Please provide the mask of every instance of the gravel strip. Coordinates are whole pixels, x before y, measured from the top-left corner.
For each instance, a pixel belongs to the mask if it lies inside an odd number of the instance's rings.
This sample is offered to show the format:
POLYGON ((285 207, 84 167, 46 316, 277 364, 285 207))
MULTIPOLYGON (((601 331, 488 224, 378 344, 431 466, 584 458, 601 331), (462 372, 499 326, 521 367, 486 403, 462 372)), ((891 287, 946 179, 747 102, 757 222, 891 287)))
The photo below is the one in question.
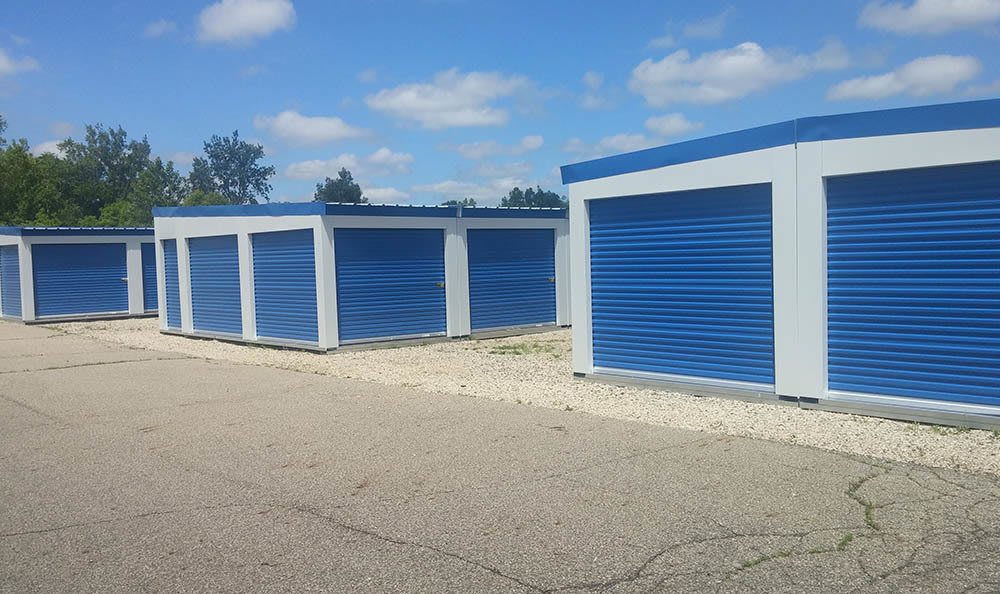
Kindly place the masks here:
POLYGON ((621 387, 574 379, 571 372, 570 333, 566 330, 501 339, 450 341, 416 346, 340 352, 325 355, 163 335, 158 332, 156 319, 123 320, 58 324, 63 331, 137 348, 183 353, 191 356, 273 367, 414 388, 433 393, 458 394, 478 398, 575 411, 678 428, 757 438, 897 461, 1000 475, 1000 435, 996 432, 929 426, 875 418, 690 395, 632 387, 621 387))

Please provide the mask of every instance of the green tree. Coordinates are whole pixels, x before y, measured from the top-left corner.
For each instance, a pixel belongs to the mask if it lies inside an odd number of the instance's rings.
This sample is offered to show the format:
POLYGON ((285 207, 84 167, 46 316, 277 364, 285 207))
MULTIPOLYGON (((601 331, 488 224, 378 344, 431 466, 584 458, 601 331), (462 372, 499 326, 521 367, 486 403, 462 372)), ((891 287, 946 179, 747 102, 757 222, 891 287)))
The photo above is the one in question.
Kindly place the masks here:
POLYGON ((78 206, 67 200, 60 191, 60 159, 48 153, 37 158, 31 154, 28 143, 23 139, 12 142, 0 152, 0 224, 11 225, 74 225, 82 214, 78 206))
POLYGON ((209 162, 204 158, 200 157, 196 157, 193 161, 191 170, 188 176, 189 184, 192 190, 200 191, 206 193, 215 192, 216 185, 209 162))
POLYGON ((6 145, 6 140, 3 135, 7 127, 7 123, 5 119, 1 113, 0 115, 0 149, 3 149, 6 145))
MULTIPOLYGON (((127 200, 133 207, 131 221, 124 226, 152 226, 152 208, 160 206, 178 206, 190 192, 190 186, 187 180, 175 169, 172 161, 164 161, 158 157, 149 163, 147 167, 139 176, 132 188, 127 200)), ((103 208, 101 218, 104 219, 103 208)))
POLYGON ((505 207, 566 207, 568 203, 566 198, 551 191, 543 190, 539 187, 533 188, 529 188, 523 192, 519 187, 515 187, 508 194, 501 199, 500 206, 505 207))
POLYGON ((226 205, 232 204, 227 198, 216 192, 209 192, 199 189, 195 189, 192 193, 185 197, 182 202, 182 206, 188 207, 193 206, 203 206, 226 205))
POLYGON ((441 203, 441 205, 446 206, 451 206, 476 207, 476 200, 471 197, 467 197, 460 200, 452 199, 441 203))
POLYGON ((127 198, 139 176, 149 166, 151 149, 146 136, 139 140, 129 140, 124 128, 106 128, 100 124, 86 126, 83 142, 67 139, 59 144, 66 166, 61 190, 67 199, 79 205, 85 214, 99 215, 101 207, 127 198))
POLYGON ((314 197, 314 201, 333 203, 367 203, 368 199, 363 196, 361 188, 354 180, 350 171, 342 167, 336 180, 326 177, 323 183, 317 183, 314 197))
MULTIPOLYGON (((238 131, 234 131, 231 137, 222 137, 215 135, 204 144, 207 166, 210 173, 213 187, 208 187, 204 180, 200 179, 203 171, 191 182, 197 182, 198 189, 205 191, 216 191, 227 199, 230 204, 257 204, 259 199, 269 201, 269 193, 273 187, 267 180, 275 174, 275 167, 257 164, 265 155, 261 145, 240 140, 238 131)), ((198 164, 199 170, 204 170, 204 165, 198 164)))

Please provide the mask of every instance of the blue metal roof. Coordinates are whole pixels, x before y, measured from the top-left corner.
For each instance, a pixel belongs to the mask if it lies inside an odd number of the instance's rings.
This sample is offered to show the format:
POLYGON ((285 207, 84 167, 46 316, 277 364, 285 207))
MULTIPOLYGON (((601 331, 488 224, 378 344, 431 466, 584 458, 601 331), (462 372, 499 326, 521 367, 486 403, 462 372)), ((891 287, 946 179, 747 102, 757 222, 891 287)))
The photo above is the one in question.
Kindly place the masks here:
POLYGON ((126 227, 50 227, 28 226, 5 226, 0 228, 0 235, 17 236, 118 236, 153 235, 154 231, 152 228, 126 227))
POLYGON ((562 182, 567 184, 751 151, 804 142, 925 132, 1000 127, 1000 99, 984 100, 804 118, 637 151, 569 165, 561 166, 562 182))
POLYGON ((566 208, 459 207, 455 206, 380 204, 368 204, 304 202, 302 203, 272 203, 252 205, 181 207, 159 207, 153 209, 153 216, 160 218, 183 217, 229 217, 252 216, 337 215, 344 216, 448 217, 493 218, 566 218, 566 208))

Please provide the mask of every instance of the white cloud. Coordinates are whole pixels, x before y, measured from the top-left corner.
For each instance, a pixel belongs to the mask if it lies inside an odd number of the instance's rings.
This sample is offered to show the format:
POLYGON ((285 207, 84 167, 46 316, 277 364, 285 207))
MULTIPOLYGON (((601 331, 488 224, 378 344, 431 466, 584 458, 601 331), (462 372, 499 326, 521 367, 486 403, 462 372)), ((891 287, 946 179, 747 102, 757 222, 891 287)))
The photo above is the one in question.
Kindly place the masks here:
POLYGON ((50 140, 41 143, 35 146, 31 149, 31 153, 36 156, 39 156, 46 153, 50 153, 61 158, 65 156, 65 154, 58 146, 61 140, 50 140))
POLYGON ((645 127, 654 134, 660 137, 668 137, 682 135, 701 129, 704 125, 699 122, 691 122, 682 113, 672 113, 648 118, 645 122, 645 127))
POLYGON ((971 97, 991 97, 1000 95, 1000 79, 999 79, 989 83, 978 85, 973 85, 967 88, 964 94, 971 97))
POLYGON ((689 23, 683 27, 683 32, 684 36, 689 38, 706 39, 717 39, 723 35, 727 22, 733 11, 731 6, 719 14, 699 21, 689 23))
POLYGON ((402 174, 409 173, 414 158, 411 154, 394 152, 386 147, 382 147, 366 157, 361 158, 352 153, 344 153, 326 160, 310 160, 293 163, 287 166, 284 173, 286 177, 293 179, 322 179, 326 177, 335 177, 338 171, 343 168, 350 170, 355 177, 376 177, 394 174, 402 174))
POLYGON ((582 78, 583 81, 586 87, 592 90, 597 90, 604 84, 604 76, 602 73, 595 71, 587 71, 582 78))
POLYGON ((604 83, 604 74, 594 71, 587 71, 583 76, 582 80, 587 90, 582 97, 581 102, 581 106, 585 109, 592 110, 610 107, 612 103, 600 92, 604 83))
POLYGON ((880 99, 900 94, 919 97, 953 92, 958 85, 975 77, 981 71, 981 65, 976 58, 969 56, 936 55, 916 59, 891 72, 879 75, 860 77, 844 81, 831 88, 828 93, 828 98, 834 100, 857 99, 880 99))
POLYGON ((508 111, 493 104, 498 100, 510 97, 531 86, 527 78, 515 75, 509 76, 496 72, 476 72, 462 73, 457 69, 450 69, 436 74, 431 82, 412 83, 382 90, 365 98, 370 108, 400 119, 415 122, 428 129, 440 129, 452 127, 487 126, 497 126, 507 123, 509 116, 508 111))
POLYGON ((198 39, 204 42, 220 42, 235 43, 248 42, 256 38, 266 37, 279 30, 287 30, 292 28, 296 19, 295 8, 290 0, 221 0, 202 9, 198 19, 198 39))
POLYGON ((376 68, 368 68, 361 71, 357 74, 357 80, 360 82, 369 84, 377 81, 378 75, 376 68))
POLYGON ((658 140, 650 138, 642 134, 631 134, 623 133, 604 137, 596 143, 588 143, 578 138, 572 138, 567 141, 563 148, 565 152, 576 154, 579 158, 586 159, 596 158, 613 154, 636 151, 661 144, 658 140))
POLYGON ((1000 20, 1000 0, 916 0, 910 3, 875 0, 865 6, 859 18, 859 23, 864 26, 889 31, 900 34, 923 34, 936 35, 963 29, 984 28, 991 23, 1000 20))
POLYGON ((187 167, 191 166, 195 157, 193 153, 185 151, 178 151, 167 156, 167 160, 174 162, 175 165, 180 166, 187 167))
POLYGON ((71 123, 63 121, 56 121, 49 125, 49 130, 52 135, 63 138, 71 136, 75 130, 75 126, 71 123))
POLYGON ((813 54, 790 54, 783 52, 766 50, 755 42, 744 42, 732 48, 705 53, 693 59, 687 50, 681 49, 657 61, 646 59, 634 68, 629 83, 629 88, 644 97, 648 104, 659 107, 678 102, 713 104, 734 100, 779 84, 799 79, 815 71, 842 69, 849 64, 849 56, 840 41, 830 40, 813 54))
POLYGON ((348 124, 339 117, 331 116, 306 116, 290 109, 273 116, 256 115, 253 122, 256 128, 268 131, 273 136, 289 144, 299 146, 318 145, 341 140, 357 138, 368 135, 369 131, 348 124))
POLYGON ((477 160, 500 155, 519 155, 536 150, 542 147, 544 143, 543 137, 539 135, 524 136, 516 145, 505 145, 492 140, 480 141, 458 145, 453 149, 467 159, 477 160))
POLYGON ((404 191, 399 190, 394 187, 362 187, 363 194, 370 202, 377 203, 396 203, 404 201, 410 198, 410 194, 404 191))
POLYGON ((524 161, 518 161, 516 162, 501 164, 497 164, 485 162, 476 166, 473 172, 476 176, 487 178, 522 178, 532 173, 533 167, 531 163, 524 161))
POLYGON ((177 24, 171 20, 161 19, 147 24, 144 30, 144 36, 148 38, 157 38, 176 31, 177 29, 177 24))
POLYGON ((22 46, 30 44, 30 39, 26 37, 17 35, 15 34, 11 34, 10 37, 11 40, 15 45, 22 46))
POLYGON ((0 47, 0 77, 7 76, 29 71, 36 70, 39 68, 39 63, 34 58, 26 57, 18 59, 11 56, 4 50, 0 47))
POLYGON ((667 34, 651 39, 647 44, 648 49, 668 49, 677 45, 677 39, 672 35, 667 34))

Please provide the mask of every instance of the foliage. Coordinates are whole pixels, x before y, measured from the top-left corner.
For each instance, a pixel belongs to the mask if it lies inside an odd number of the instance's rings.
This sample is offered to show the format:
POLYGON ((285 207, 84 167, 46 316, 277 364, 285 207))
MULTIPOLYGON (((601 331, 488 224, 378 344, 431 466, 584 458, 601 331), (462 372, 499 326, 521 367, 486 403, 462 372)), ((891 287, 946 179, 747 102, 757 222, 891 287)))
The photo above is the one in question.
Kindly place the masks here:
POLYGON ((269 200, 268 195, 272 188, 267 180, 275 174, 275 167, 260 165, 257 162, 264 157, 263 145, 249 143, 239 139, 239 131, 234 131, 231 137, 221 137, 214 135, 204 145, 208 169, 215 188, 200 188, 209 191, 213 190, 226 197, 230 204, 257 204, 259 199, 269 200))
POLYGON ((220 194, 213 192, 207 192, 197 189, 183 199, 182 206, 202 206, 225 205, 230 204, 229 200, 220 194))
POLYGON ((533 188, 529 188, 523 191, 519 188, 515 187, 508 194, 501 199, 500 207, 566 207, 568 203, 567 199, 551 191, 543 190, 539 187, 533 188))
POLYGON ((363 196, 361 188, 354 180, 350 171, 342 167, 338 174, 337 179, 325 178, 324 182, 317 184, 314 199, 315 201, 333 203, 333 202, 344 203, 367 203, 368 199, 363 196))
POLYGON ((476 205, 476 200, 470 197, 466 197, 461 200, 448 200, 442 203, 443 206, 452 206, 475 207, 476 205))

